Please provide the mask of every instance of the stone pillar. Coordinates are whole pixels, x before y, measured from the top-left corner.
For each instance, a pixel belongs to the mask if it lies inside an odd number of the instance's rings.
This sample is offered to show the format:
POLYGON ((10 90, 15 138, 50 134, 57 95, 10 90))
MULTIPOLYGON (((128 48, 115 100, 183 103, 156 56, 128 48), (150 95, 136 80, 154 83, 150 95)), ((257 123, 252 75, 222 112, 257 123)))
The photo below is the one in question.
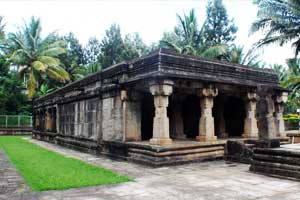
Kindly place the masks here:
POLYGON ((139 93, 132 91, 123 90, 121 91, 121 95, 123 114, 123 140, 124 142, 129 141, 140 141, 141 139, 141 97, 139 93))
POLYGON ((186 137, 185 133, 184 135, 184 130, 182 114, 181 105, 182 107, 182 100, 181 96, 177 95, 179 96, 174 96, 174 98, 172 100, 173 104, 172 105, 172 112, 170 118, 171 118, 170 121, 171 130, 172 138, 179 139, 185 139, 186 137))
POLYGON ((47 108, 45 112, 45 130, 47 131, 51 131, 51 127, 52 121, 51 116, 51 112, 50 108, 47 108))
POLYGON ((215 135, 214 123, 214 119, 212 115, 213 102, 213 98, 218 95, 218 89, 211 86, 210 87, 201 89, 200 92, 201 102, 200 100, 201 111, 201 115, 199 129, 199 135, 196 139, 199 141, 205 142, 210 141, 215 141, 218 139, 215 135))
POLYGON ((286 137, 285 128, 283 117, 283 113, 284 109, 283 107, 283 103, 287 101, 287 94, 283 93, 280 94, 275 96, 275 124, 277 132, 276 136, 279 137, 286 137))
POLYGON ((60 116, 59 107, 60 106, 56 105, 56 132, 59 133, 60 133, 60 116))
POLYGON ((38 109, 35 113, 35 129, 40 130, 40 112, 38 109))
POLYGON ((172 143, 172 140, 170 139, 169 128, 169 120, 167 116, 168 99, 169 95, 173 92, 173 83, 172 81, 164 80, 165 81, 157 82, 152 82, 150 85, 150 91, 154 97, 155 115, 153 122, 153 137, 154 138, 150 139, 150 144, 161 145, 168 145, 172 143))
POLYGON ((258 129, 256 116, 256 112, 257 94, 254 92, 248 92, 246 98, 246 116, 244 124, 244 132, 243 137, 246 138, 258 138, 258 129))
POLYGON ((276 131, 274 115, 275 108, 274 107, 274 102, 270 94, 266 97, 268 110, 266 117, 267 121, 267 128, 268 126, 267 133, 267 138, 270 139, 276 138, 277 131, 276 131))

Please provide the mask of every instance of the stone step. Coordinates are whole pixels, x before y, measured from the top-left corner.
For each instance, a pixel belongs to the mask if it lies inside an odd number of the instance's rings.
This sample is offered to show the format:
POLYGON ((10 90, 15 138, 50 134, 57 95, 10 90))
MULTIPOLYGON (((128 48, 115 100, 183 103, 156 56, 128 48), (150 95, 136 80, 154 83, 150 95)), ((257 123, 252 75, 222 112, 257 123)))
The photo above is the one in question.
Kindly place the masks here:
POLYGON ((271 167, 267 167, 259 165, 251 165, 250 170, 251 171, 257 173, 263 174, 268 176, 272 176, 289 179, 292 179, 300 181, 300 173, 299 171, 283 169, 279 168, 271 167))
POLYGON ((268 148, 256 148, 255 150, 254 148, 253 160, 250 167, 250 171, 267 175, 272 176, 277 176, 285 178, 292 179, 300 180, 300 152, 298 151, 293 151, 282 148, 274 148, 276 149, 268 148))
POLYGON ((153 155, 131 150, 128 154, 128 160, 154 167, 158 167, 170 165, 174 165, 181 164, 189 162, 205 161, 208 160, 220 159, 224 157, 224 150, 216 150, 208 152, 204 152, 188 154, 182 154, 170 156, 153 156, 153 155))
POLYGON ((273 168, 285 170, 300 172, 300 165, 292 165, 286 164, 275 162, 269 162, 253 160, 253 165, 258 166, 264 167, 267 168, 273 168))
POLYGON ((273 154, 275 155, 263 154, 254 154, 253 156, 253 160, 259 161, 270 162, 286 164, 293 165, 299 165, 300 167, 300 159, 298 158, 285 156, 279 155, 273 154))
POLYGON ((158 167, 162 166, 182 164, 183 163, 200 161, 218 159, 222 159, 224 156, 224 145, 212 145, 210 146, 204 146, 181 148, 175 148, 156 150, 158 149, 149 149, 136 147, 136 146, 128 148, 128 160, 154 167, 158 167))

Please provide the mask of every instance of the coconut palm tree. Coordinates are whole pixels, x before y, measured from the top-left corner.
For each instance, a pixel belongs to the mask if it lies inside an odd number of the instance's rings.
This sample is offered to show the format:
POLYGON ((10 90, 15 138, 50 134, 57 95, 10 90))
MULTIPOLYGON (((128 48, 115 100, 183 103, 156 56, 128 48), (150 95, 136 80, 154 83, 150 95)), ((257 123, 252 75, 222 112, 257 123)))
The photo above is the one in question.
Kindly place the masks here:
POLYGON ((52 79, 56 81, 63 82, 69 80, 69 74, 65 70, 62 65, 58 57, 60 55, 66 53, 65 43, 62 41, 56 40, 53 33, 49 34, 46 38, 41 38, 41 26, 40 19, 35 19, 33 16, 29 24, 25 24, 21 31, 14 33, 9 34, 8 38, 10 43, 11 49, 11 54, 10 59, 14 65, 18 66, 18 70, 19 74, 23 79, 27 81, 27 87, 29 91, 30 99, 46 77, 52 79))
POLYGON ((256 68, 260 67, 261 60, 258 60, 258 55, 253 53, 253 52, 251 49, 247 52, 245 53, 243 48, 244 47, 233 45, 229 51, 228 57, 226 59, 228 62, 245 65, 247 66, 256 67, 256 68))
POLYGON ((160 42, 162 46, 173 49, 177 52, 181 54, 186 54, 200 56, 210 58, 217 58, 227 53, 228 49, 227 45, 219 44, 214 46, 210 46, 206 45, 203 35, 203 27, 199 28, 197 20, 194 9, 192 9, 188 15, 181 16, 177 14, 178 23, 176 27, 174 28, 174 32, 169 33, 165 33, 163 38, 160 42))
POLYGON ((256 0, 256 4, 258 5, 258 11, 257 15, 258 19, 252 24, 251 31, 253 33, 259 31, 263 31, 265 36, 255 44, 256 47, 260 47, 266 45, 276 43, 282 45, 288 42, 293 42, 292 44, 295 49, 295 53, 296 57, 300 49, 300 0, 256 0))
POLYGON ((298 59, 288 59, 287 61, 288 69, 285 73, 285 78, 283 79, 281 83, 283 87, 286 87, 291 90, 291 97, 293 98, 299 95, 300 83, 300 60, 298 59))

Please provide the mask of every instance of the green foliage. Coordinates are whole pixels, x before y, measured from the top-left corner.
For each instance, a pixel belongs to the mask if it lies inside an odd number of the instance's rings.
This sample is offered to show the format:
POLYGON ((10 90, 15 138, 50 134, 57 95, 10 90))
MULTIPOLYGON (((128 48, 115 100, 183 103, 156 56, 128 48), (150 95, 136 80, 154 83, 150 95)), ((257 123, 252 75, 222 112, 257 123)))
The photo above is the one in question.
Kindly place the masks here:
POLYGON ((253 53, 252 49, 245 53, 244 50, 244 48, 239 46, 233 45, 229 50, 228 55, 226 58, 227 61, 233 63, 240 64, 257 68, 259 68, 262 61, 258 60, 258 55, 253 53))
POLYGON ((174 28, 174 32, 168 32, 164 33, 162 40, 160 42, 161 46, 171 48, 175 50, 177 52, 183 54, 197 55, 197 51, 201 48, 202 48, 202 33, 199 29, 197 20, 194 9, 192 9, 187 16, 185 13, 183 16, 177 15, 178 24, 174 28))
POLYGON ((72 32, 71 32, 59 39, 66 42, 67 50, 66 54, 61 54, 59 57, 63 65, 65 70, 67 71, 70 76, 70 82, 80 79, 84 77, 84 75, 85 67, 83 66, 84 60, 84 51, 82 46, 79 42, 79 41, 72 32))
POLYGON ((213 59, 226 60, 232 62, 243 64, 247 62, 242 60, 242 52, 237 52, 237 49, 229 48, 229 44, 233 42, 235 38, 234 34, 237 32, 237 27, 234 25, 233 20, 228 20, 227 12, 221 0, 214 0, 208 2, 207 9, 207 14, 205 22, 201 27, 199 27, 194 9, 190 11, 189 15, 185 15, 181 16, 177 14, 178 24, 174 29, 174 32, 166 32, 163 37, 161 41, 161 46, 171 48, 179 53, 200 56, 213 59))
POLYGON ((66 53, 66 44, 62 41, 56 40, 55 34, 49 34, 46 38, 41 38, 41 27, 40 20, 32 17, 30 23, 23 26, 20 32, 14 33, 10 33, 8 38, 10 43, 10 60, 14 65, 18 66, 20 77, 27 80, 27 87, 29 91, 29 97, 32 98, 36 91, 46 77, 50 79, 62 82, 68 81, 70 78, 68 74, 63 67, 59 58, 60 55, 66 53))
POLYGON ((16 73, 12 71, 9 71, 11 72, 8 72, 4 75, 0 75, 0 113, 3 114, 10 115, 25 114, 29 115, 30 114, 32 109, 31 104, 28 100, 27 96, 21 92, 25 89, 23 82, 18 79, 16 73))
POLYGON ((146 46, 142 40, 142 39, 138 33, 134 33, 133 35, 128 34, 125 36, 124 43, 124 50, 123 48, 122 58, 125 60, 129 60, 135 58, 141 57, 141 56, 146 54, 149 53, 147 46, 146 46))
POLYGON ((234 23, 233 19, 229 19, 227 13, 227 11, 222 1, 223 0, 210 0, 208 3, 207 7, 206 16, 206 20, 203 27, 203 37, 205 40, 206 45, 211 46, 213 46, 221 44, 228 44, 232 43, 235 39, 235 34, 238 30, 234 23))
POLYGON ((121 31, 119 25, 115 24, 111 24, 113 25, 107 30, 106 29, 106 34, 101 43, 101 51, 100 58, 99 58, 102 68, 105 68, 123 61, 139 57, 147 53, 147 48, 138 34, 139 33, 136 33, 132 36, 127 34, 124 40, 121 35, 121 31))
POLYGON ((300 30, 300 1, 294 0, 256 0, 255 2, 258 6, 257 20, 252 24, 251 31, 252 32, 262 31, 264 33, 264 37, 255 44, 256 47, 259 47, 275 43, 281 45, 285 44, 289 42, 293 42, 293 46, 295 49, 295 55, 297 55, 300 49, 300 36, 299 38, 300 30))
POLYGON ((286 121, 290 123, 299 123, 300 119, 300 115, 296 114, 290 114, 292 113, 288 114, 283 117, 284 121, 286 121))
POLYGON ((87 64, 93 64, 99 62, 99 59, 101 51, 101 44, 99 40, 97 38, 93 37, 89 39, 88 43, 84 48, 84 63, 87 64))
POLYGON ((3 16, 0 16, 0 40, 3 40, 5 37, 5 31, 4 33, 5 24, 3 24, 3 16))
POLYGON ((123 61, 122 56, 123 51, 124 47, 123 40, 121 34, 120 26, 116 24, 113 24, 107 31, 106 29, 106 34, 101 43, 101 49, 100 62, 104 69, 105 68, 123 61))
POLYGON ((25 140, 20 137, 8 136, 2 136, 0 139, 0 147, 8 156, 11 161, 22 175, 31 188, 36 191, 53 190, 58 190, 77 187, 81 187, 97 185, 111 184, 129 181, 132 180, 125 176, 119 175, 109 170, 92 165, 73 158, 68 158, 52 151, 47 150, 25 140))

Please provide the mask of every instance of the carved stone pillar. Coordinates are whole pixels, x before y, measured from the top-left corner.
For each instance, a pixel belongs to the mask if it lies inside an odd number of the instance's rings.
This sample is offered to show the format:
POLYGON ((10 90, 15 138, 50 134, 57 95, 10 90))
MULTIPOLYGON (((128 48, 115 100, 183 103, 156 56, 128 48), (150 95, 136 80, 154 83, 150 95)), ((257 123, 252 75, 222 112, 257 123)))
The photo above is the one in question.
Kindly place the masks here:
POLYGON ((170 139, 169 128, 169 120, 167 116, 168 99, 169 95, 173 92, 173 83, 174 82, 165 80, 159 83, 155 82, 154 82, 150 84, 150 91, 154 97, 155 112, 155 116, 153 122, 153 138, 149 140, 151 144, 160 145, 168 145, 172 143, 172 140, 170 139))
POLYGON ((140 141, 141 139, 141 113, 140 108, 141 110, 141 97, 139 93, 132 91, 122 90, 121 92, 121 96, 123 111, 123 141, 140 141))
POLYGON ((170 118, 171 133, 172 138, 179 139, 185 139, 186 137, 185 133, 184 135, 184 130, 182 114, 181 105, 182 107, 182 100, 183 100, 181 96, 177 95, 172 99, 173 104, 172 105, 172 112, 170 118))
POLYGON ((266 98, 267 102, 268 111, 266 116, 268 129, 267 130, 267 138, 269 139, 276 138, 277 131, 276 130, 274 115, 275 108, 274 107, 274 102, 271 96, 272 95, 268 95, 266 98))
POLYGON ((217 96, 218 92, 217 88, 213 88, 211 85, 210 87, 201 89, 200 92, 201 102, 200 100, 201 111, 201 115, 199 129, 199 135, 196 139, 199 141, 203 141, 204 142, 209 141, 213 141, 217 140, 217 137, 215 136, 214 119, 212 115, 213 101, 213 97, 217 96))
POLYGON ((283 117, 283 113, 284 109, 283 107, 283 103, 287 101, 287 94, 283 93, 276 95, 275 100, 275 124, 277 132, 277 137, 286 137, 285 128, 283 117))
POLYGON ((254 92, 248 92, 246 98, 246 116, 244 124, 244 132, 243 137, 246 138, 258 138, 258 129, 256 116, 256 112, 257 94, 254 92))

